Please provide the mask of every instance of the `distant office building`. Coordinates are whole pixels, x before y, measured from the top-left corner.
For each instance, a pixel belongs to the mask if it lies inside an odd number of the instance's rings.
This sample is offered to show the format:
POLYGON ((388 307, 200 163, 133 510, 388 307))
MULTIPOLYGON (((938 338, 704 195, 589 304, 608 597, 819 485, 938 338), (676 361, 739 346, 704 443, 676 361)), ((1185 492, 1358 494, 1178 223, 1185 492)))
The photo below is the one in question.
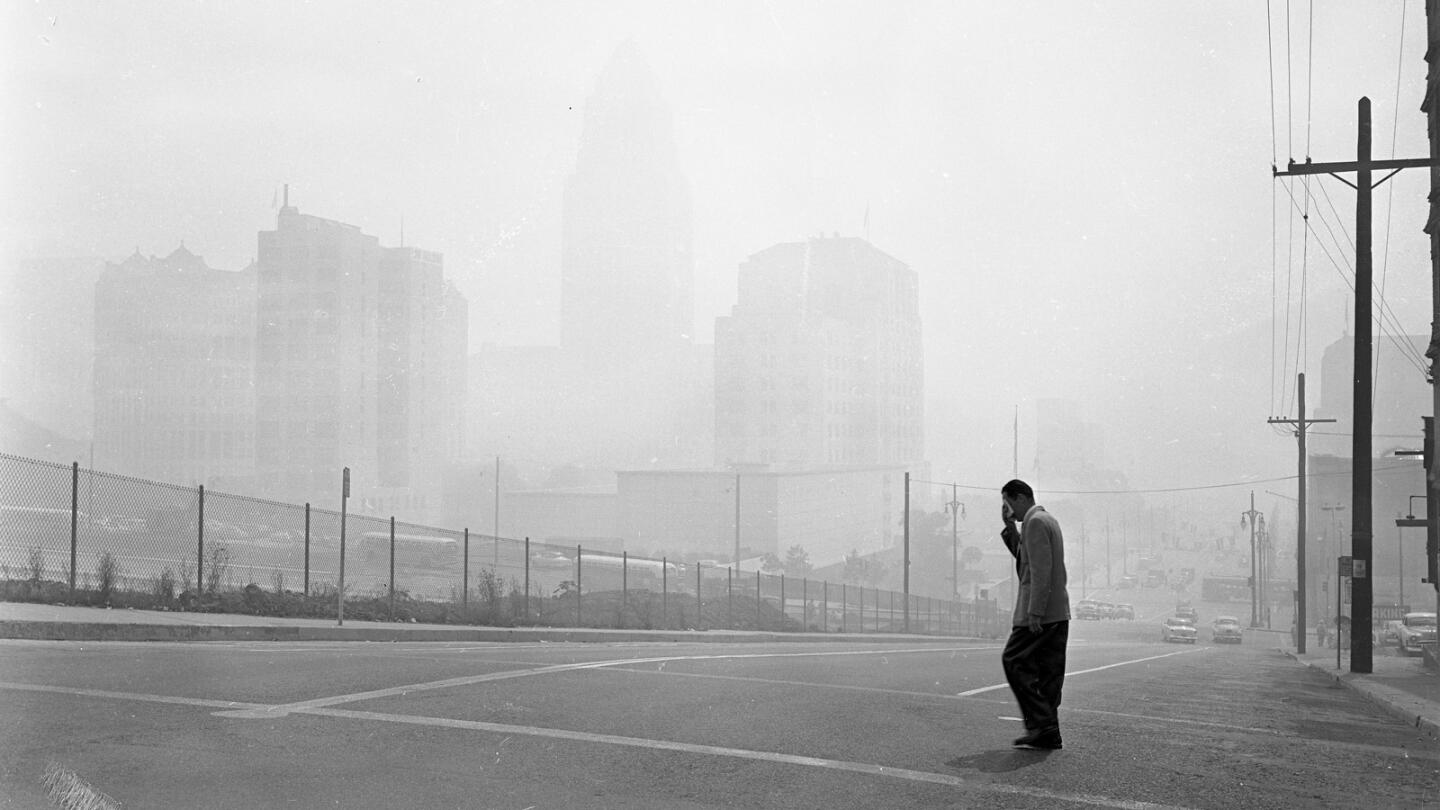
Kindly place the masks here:
POLYGON ((716 463, 722 466, 759 463, 799 467, 815 465, 894 465, 923 460, 923 363, 917 277, 911 268, 860 238, 820 238, 776 245, 751 256, 740 267, 738 300, 730 316, 716 319, 715 408, 716 463))
POLYGON ((246 479, 254 473, 254 408, 253 375, 256 275, 252 268, 237 272, 216 270, 182 246, 164 258, 133 255, 119 264, 107 264, 96 286, 94 324, 95 468, 184 485, 209 484, 246 479))
POLYGON ((1034 470, 1035 479, 1050 488, 1082 488, 1113 489, 1126 487, 1125 476, 1117 470, 1107 450, 1106 438, 1102 426, 1088 418, 1077 401, 1057 397, 1038 399, 1035 404, 1035 434, 1036 446, 1034 470))
POLYGON ((658 83, 633 43, 622 45, 603 70, 587 102, 575 168, 565 187, 562 233, 560 342, 558 346, 485 347, 471 359, 471 450, 475 456, 516 456, 547 464, 575 463, 593 467, 687 467, 707 463, 713 454, 711 351, 693 342, 694 312, 691 206, 688 184, 680 171, 671 115, 659 93, 658 83))
POLYGON ((386 248, 354 226, 301 213, 287 201, 279 212, 276 229, 259 233, 256 465, 263 484, 291 500, 338 496, 341 468, 351 467, 354 508, 375 513, 401 513, 421 520, 439 508, 442 469, 464 446, 459 401, 463 390, 467 310, 462 296, 443 279, 443 259, 438 253, 410 248, 386 248))
POLYGON ((691 199, 688 184, 680 170, 671 115, 658 90, 656 79, 633 44, 622 45, 602 72, 586 104, 578 158, 565 189, 562 238, 561 343, 567 350, 634 357, 679 350, 693 342, 694 315, 691 199))
POLYGON ((84 458, 70 455, 69 448, 75 445, 89 446, 94 422, 93 362, 96 284, 107 263, 101 258, 38 258, 7 261, 0 272, 0 300, 5 308, 0 313, 0 395, 16 418, 34 426, 30 436, 49 435, 49 440, 34 441, 17 436, 4 446, 7 452, 67 462, 84 458))
MULTIPOLYGON (((1387 455, 1391 449, 1418 449, 1423 440, 1421 415, 1430 415, 1433 409, 1432 390, 1425 373, 1429 363, 1423 356, 1429 344, 1429 335, 1403 335, 1395 337, 1376 336, 1373 343, 1372 450, 1377 457, 1387 455)), ((1315 418, 1336 418, 1339 426, 1319 426, 1307 441, 1311 454, 1349 457, 1353 453, 1349 426, 1353 420, 1354 394, 1354 337, 1347 335, 1325 347, 1318 381, 1311 374, 1308 398, 1315 418)))
POLYGON ((641 555, 730 561, 745 560, 771 553, 783 559, 792 546, 801 546, 816 567, 840 563, 853 550, 865 555, 897 544, 903 535, 905 467, 880 465, 806 470, 767 470, 623 471, 618 473, 618 530, 625 550, 641 555))

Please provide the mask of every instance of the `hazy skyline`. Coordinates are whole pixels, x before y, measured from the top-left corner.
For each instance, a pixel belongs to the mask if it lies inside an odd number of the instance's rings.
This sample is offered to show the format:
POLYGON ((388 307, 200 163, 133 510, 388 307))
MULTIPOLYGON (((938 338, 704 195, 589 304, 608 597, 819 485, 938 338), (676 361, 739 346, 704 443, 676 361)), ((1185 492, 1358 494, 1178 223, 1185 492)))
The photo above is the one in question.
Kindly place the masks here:
MULTIPOLYGON (((1424 155, 1424 6, 1410 2, 1402 49, 1400 2, 1316 3, 1312 38, 1307 4, 1270 10, 1258 1, 1185 6, 1147 2, 1045 3, 235 3, 41 3, 6 6, 0 237, 11 256, 91 255, 116 262, 135 250, 164 256, 182 242, 214 267, 239 270, 255 256, 256 232, 273 227, 281 183, 302 212, 355 224, 387 245, 412 244, 445 254, 445 271, 471 303, 471 346, 558 341, 561 195, 575 164, 584 100, 619 43, 632 40, 650 65, 674 118, 679 161, 694 197, 696 336, 709 343, 715 318, 733 306, 738 264, 767 246, 827 232, 863 236, 919 273, 930 421, 926 446, 937 476, 996 488, 1011 468, 1011 414, 1047 397, 1070 397, 1103 429, 1134 488, 1193 486, 1293 474, 1295 445, 1264 424, 1267 415, 1295 415, 1275 385, 1292 386, 1294 361, 1271 374, 1271 314, 1298 297, 1302 251, 1309 256, 1311 401, 1318 401, 1319 348, 1342 335, 1345 283, 1312 237, 1306 248, 1290 220, 1285 189, 1269 177, 1272 159, 1351 160, 1358 97, 1373 99, 1376 156, 1424 155)), ((1375 273, 1405 332, 1428 334, 1430 314, 1425 172, 1403 171, 1376 194, 1375 273)), ((1334 179, 1322 183, 1347 231, 1353 230, 1353 195, 1334 179)), ((1022 423, 1022 474, 1035 451, 1022 423)))

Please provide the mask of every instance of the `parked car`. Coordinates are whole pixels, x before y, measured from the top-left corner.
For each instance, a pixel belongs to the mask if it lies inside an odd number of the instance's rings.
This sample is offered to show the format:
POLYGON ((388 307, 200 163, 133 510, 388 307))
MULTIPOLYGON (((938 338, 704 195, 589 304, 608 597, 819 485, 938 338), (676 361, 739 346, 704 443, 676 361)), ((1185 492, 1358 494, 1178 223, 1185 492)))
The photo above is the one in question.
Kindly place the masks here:
POLYGON ((1075 616, 1076 620, 1098 620, 1101 618, 1098 600, 1083 599, 1076 603, 1075 616))
POLYGON ((1172 616, 1165 619, 1162 625, 1162 641, 1169 642, 1195 643, 1198 633, 1194 625, 1179 617, 1172 616))
POLYGON ((1119 603, 1115 605, 1115 611, 1111 618, 1118 620, 1120 619, 1133 620, 1135 619, 1134 605, 1123 603, 1119 603))
POLYGON ((1100 618, 1109 619, 1114 618, 1115 604, 1107 601, 1098 601, 1097 604, 1100 618))
POLYGON ((1212 643, 1233 643, 1238 644, 1242 643, 1243 633, 1241 625, 1237 617, 1230 616, 1218 616, 1212 623, 1212 643))
POLYGON ((1162 587, 1167 584, 1167 577, 1163 570, 1155 568, 1146 571, 1143 583, 1144 587, 1149 588, 1162 587))
POLYGON ((1410 612, 1401 619, 1392 623, 1399 650, 1402 655, 1420 655, 1422 644, 1434 644, 1437 639, 1437 614, 1433 612, 1410 612))

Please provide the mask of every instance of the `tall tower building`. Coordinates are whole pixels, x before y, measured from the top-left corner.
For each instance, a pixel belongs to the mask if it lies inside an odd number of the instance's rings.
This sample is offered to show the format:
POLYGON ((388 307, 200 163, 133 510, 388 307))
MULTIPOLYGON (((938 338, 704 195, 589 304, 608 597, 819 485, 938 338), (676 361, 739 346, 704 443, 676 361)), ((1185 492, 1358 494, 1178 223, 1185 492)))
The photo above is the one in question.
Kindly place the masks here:
POLYGON ((923 361, 916 272, 860 238, 821 238, 776 245, 751 256, 740 266, 738 298, 730 316, 717 318, 715 353, 716 464, 772 464, 788 466, 909 464, 923 461, 923 361))
POLYGON ((263 483, 292 499, 338 496, 341 468, 351 467, 356 509, 382 513, 395 510, 419 517, 439 508, 441 464, 459 453, 464 444, 456 398, 463 395, 466 317, 464 299, 444 280, 442 255, 414 248, 386 248, 354 226, 301 213, 287 201, 279 212, 276 230, 259 233, 256 466, 263 483))
POLYGON ((216 270, 182 246, 163 259, 136 254, 117 265, 107 265, 96 285, 94 363, 95 430, 95 464, 98 468, 185 485, 228 483, 253 475, 254 453, 253 363, 255 340, 255 271, 251 268, 238 272, 216 270))
POLYGON ((658 90, 657 82, 635 46, 628 42, 620 47, 602 72, 585 108, 583 130, 574 174, 568 180, 564 196, 561 296, 561 343, 566 349, 627 355, 671 353, 692 343, 694 312, 691 199, 687 182, 680 171, 671 115, 658 90))

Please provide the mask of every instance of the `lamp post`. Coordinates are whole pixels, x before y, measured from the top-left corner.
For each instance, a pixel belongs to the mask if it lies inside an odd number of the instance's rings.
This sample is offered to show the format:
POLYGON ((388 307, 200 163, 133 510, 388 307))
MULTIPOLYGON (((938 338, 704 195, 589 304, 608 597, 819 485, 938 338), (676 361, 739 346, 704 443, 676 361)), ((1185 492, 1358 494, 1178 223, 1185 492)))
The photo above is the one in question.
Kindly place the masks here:
POLYGON ((1241 513, 1241 524, 1242 528, 1248 525, 1250 532, 1250 546, 1251 568, 1250 584, 1251 596, 1251 627, 1258 627, 1258 597, 1256 535, 1257 529, 1263 531, 1263 513, 1254 509, 1254 495, 1252 490, 1250 497, 1250 509, 1241 513))
POLYGON ((957 485, 952 483, 952 499, 944 505, 952 517, 952 600, 958 595, 958 519, 965 516, 965 505, 958 501, 957 485))

